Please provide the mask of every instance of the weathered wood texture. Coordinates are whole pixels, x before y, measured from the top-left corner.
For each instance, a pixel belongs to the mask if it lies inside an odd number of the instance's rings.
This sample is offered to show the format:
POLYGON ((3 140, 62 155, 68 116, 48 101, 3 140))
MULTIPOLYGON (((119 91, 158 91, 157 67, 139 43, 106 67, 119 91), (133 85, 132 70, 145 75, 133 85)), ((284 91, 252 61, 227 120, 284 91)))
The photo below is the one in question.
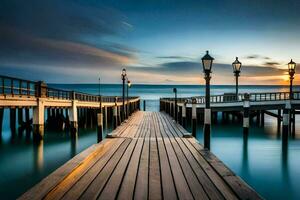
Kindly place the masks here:
POLYGON ((229 169, 215 156, 210 152, 206 150, 197 142, 195 138, 190 138, 182 137, 188 132, 179 125, 174 122, 170 117, 163 113, 149 112, 136 112, 124 123, 113 132, 111 138, 103 140, 101 143, 94 145, 75 157, 39 183, 19 198, 22 199, 134 199, 262 199, 257 193, 229 169))

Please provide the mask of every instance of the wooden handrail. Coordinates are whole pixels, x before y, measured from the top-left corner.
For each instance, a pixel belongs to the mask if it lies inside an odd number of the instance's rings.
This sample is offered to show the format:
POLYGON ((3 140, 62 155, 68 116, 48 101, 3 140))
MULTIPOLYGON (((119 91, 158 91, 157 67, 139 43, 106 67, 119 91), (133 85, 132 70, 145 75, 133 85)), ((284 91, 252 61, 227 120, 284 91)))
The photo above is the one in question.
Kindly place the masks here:
MULTIPOLYGON (((19 95, 17 96, 36 97, 45 97, 55 99, 59 99, 70 100, 72 99, 81 101, 98 102, 102 101, 103 102, 115 102, 115 96, 102 96, 79 92, 48 87, 45 83, 16 78, 7 76, 0 75, 0 95, 9 95, 14 96, 19 95)), ((128 100, 136 99, 140 97, 128 97, 128 100)), ((118 102, 122 102, 122 97, 118 97, 118 102)), ((127 98, 124 99, 127 100, 127 98)))
MULTIPOLYGON (((290 96, 289 92, 279 92, 273 93, 275 92, 272 92, 268 93, 250 93, 250 101, 254 102, 265 101, 272 101, 289 100, 290 96)), ((212 95, 210 98, 210 102, 213 103, 222 103, 239 102, 243 101, 244 97, 244 94, 238 94, 238 98, 237 100, 235 95, 212 95)), ((197 96, 195 97, 177 98, 178 103, 182 103, 186 101, 189 103, 192 103, 192 99, 195 98, 198 105, 199 104, 204 104, 205 102, 205 96, 197 96)), ((296 100, 300 100, 300 91, 294 91, 292 95, 293 99, 296 100)), ((162 98, 159 100, 174 101, 175 101, 175 98, 162 98)))

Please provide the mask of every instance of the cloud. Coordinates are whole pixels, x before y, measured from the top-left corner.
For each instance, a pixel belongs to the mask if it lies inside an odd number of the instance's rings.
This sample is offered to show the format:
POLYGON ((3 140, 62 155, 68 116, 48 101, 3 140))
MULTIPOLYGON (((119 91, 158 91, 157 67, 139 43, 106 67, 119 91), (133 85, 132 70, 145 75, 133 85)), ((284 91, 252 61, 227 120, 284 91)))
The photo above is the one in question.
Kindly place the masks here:
POLYGON ((180 56, 159 56, 155 58, 164 59, 171 59, 186 60, 191 60, 191 58, 190 57, 180 56))
POLYGON ((259 59, 270 60, 271 58, 267 56, 264 56, 256 54, 252 54, 244 57, 247 59, 259 59))
POLYGON ((14 0, 1 0, 1 18, 0 22, 1 26, 8 26, 22 30, 23 33, 39 37, 45 37, 54 39, 75 40, 85 40, 79 36, 94 36, 99 37, 107 35, 117 34, 124 20, 121 14, 115 10, 104 7, 99 4, 92 4, 87 1, 52 0, 42 0, 44 1, 36 0, 22 1, 14 0))
POLYGON ((264 65, 269 66, 277 66, 281 64, 278 62, 265 62, 264 65))
MULTIPOLYGON (((156 74, 166 74, 182 76, 198 76, 202 77, 202 66, 200 62, 181 61, 179 62, 171 62, 163 63, 157 66, 148 67, 142 66, 131 66, 130 69, 137 71, 146 72, 156 74)), ((241 76, 266 76, 283 75, 286 71, 272 66, 243 66, 241 72, 241 76)), ((233 76, 232 66, 229 64, 215 63, 212 68, 212 75, 223 76, 229 77, 233 76)))
POLYGON ((245 57, 248 59, 256 59, 260 57, 259 55, 253 54, 254 55, 249 55, 245 57))
POLYGON ((101 3, 84 1, 54 0, 46 0, 42 1, 36 0, 23 1, 13 0, 2 0, 0 8, 0 67, 3 73, 10 73, 12 68, 19 71, 29 71, 34 74, 37 71, 43 71, 54 76, 56 72, 58 77, 65 71, 72 75, 80 72, 87 75, 89 70, 93 72, 102 69, 111 72, 112 69, 120 70, 121 66, 127 64, 132 64, 137 59, 138 50, 116 42, 110 42, 106 37, 118 37, 121 31, 126 30, 124 23, 127 19, 120 13, 113 9, 102 6, 101 3))
POLYGON ((17 31, 11 30, 0 29, 1 33, 1 37, 0 42, 2 43, 0 55, 0 59, 1 63, 17 65, 19 63, 23 65, 25 64, 30 65, 40 65, 45 66, 50 65, 53 67, 67 66, 80 67, 86 66, 93 67, 118 64, 127 64, 132 63, 134 59, 134 55, 129 53, 120 53, 116 51, 114 52, 107 49, 83 43, 61 40, 34 37, 18 33, 17 31))

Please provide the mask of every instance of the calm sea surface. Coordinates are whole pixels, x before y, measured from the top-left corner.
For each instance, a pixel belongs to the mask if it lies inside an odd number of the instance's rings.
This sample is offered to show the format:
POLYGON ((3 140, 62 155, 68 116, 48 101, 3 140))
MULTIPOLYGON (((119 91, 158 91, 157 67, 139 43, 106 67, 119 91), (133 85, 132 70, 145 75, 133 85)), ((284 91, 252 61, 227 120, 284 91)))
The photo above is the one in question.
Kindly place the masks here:
MULTIPOLYGON (((224 125, 220 122, 212 126, 211 151, 216 155, 230 168, 256 190, 266 199, 300 199, 300 189, 299 191, 300 180, 300 117, 296 117, 296 137, 289 139, 288 145, 282 145, 281 140, 281 136, 277 132, 276 119, 265 115, 265 127, 258 127, 255 123, 251 126, 248 138, 243 137, 241 124, 228 123, 224 125)), ((9 126, 9 112, 6 108, 4 115, 4 120, 2 138, 0 145, 0 191, 1 199, 14 199, 20 195, 71 158, 93 144, 97 142, 96 129, 80 129, 77 140, 71 140, 69 134, 62 132, 52 132, 46 131, 44 141, 39 144, 33 144, 32 140, 25 137, 25 133, 21 134, 17 134, 15 138, 11 138, 11 132, 9 126)), ((134 85, 130 90, 130 95, 135 96, 139 96, 146 100, 146 110, 157 111, 159 104, 158 99, 161 97, 173 97, 172 90, 174 86, 158 85, 134 85)), ((55 84, 54 87, 85 92, 89 93, 98 94, 98 85, 94 84, 79 84, 69 85, 55 84)), ((283 86, 240 86, 240 92, 265 92, 288 91, 288 88, 283 86)), ((204 94, 204 86, 177 86, 179 97, 199 96, 204 94)), ((114 96, 121 95, 121 85, 101 85, 101 95, 110 95, 114 96)), ((234 92, 234 86, 212 86, 211 90, 212 94, 221 94, 229 92, 234 92)), ((198 127, 197 138, 201 144, 203 142, 202 127, 198 127)), ((111 125, 109 125, 104 132, 111 132, 111 125)), ((300 87, 295 89, 299 91, 300 87)))

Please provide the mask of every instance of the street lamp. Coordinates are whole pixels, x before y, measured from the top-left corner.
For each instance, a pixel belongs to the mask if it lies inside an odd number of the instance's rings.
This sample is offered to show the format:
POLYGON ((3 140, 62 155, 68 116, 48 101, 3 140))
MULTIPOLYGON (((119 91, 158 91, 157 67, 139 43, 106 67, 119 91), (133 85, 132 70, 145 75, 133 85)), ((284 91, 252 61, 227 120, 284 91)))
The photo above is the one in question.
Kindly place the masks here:
POLYGON ((129 115, 129 102, 128 104, 129 96, 129 89, 131 86, 131 81, 129 80, 127 80, 127 104, 126 108, 127 118, 129 115))
POLYGON ((236 57, 236 60, 232 63, 233 71, 234 74, 236 78, 236 100, 238 100, 238 79, 240 72, 242 64, 238 59, 238 57, 236 57))
POLYGON ((173 90, 175 97, 175 104, 174 113, 175 113, 174 117, 176 122, 178 122, 178 112, 177 108, 178 110, 177 105, 177 88, 173 88, 173 90))
POLYGON ((293 62, 292 58, 291 60, 288 64, 288 68, 290 79, 290 99, 293 99, 293 93, 292 86, 295 72, 296 64, 297 63, 293 62))
POLYGON ((97 115, 97 141, 100 142, 102 141, 103 127, 103 120, 102 105, 102 97, 100 92, 101 86, 101 80, 99 76, 99 88, 97 89, 99 89, 98 93, 99 91, 99 96, 100 106, 99 113, 97 115))
POLYGON ((203 57, 202 58, 203 71, 205 75, 204 79, 206 80, 206 85, 205 102, 205 106, 204 119, 205 117, 204 124, 204 148, 210 149, 210 139, 211 123, 211 119, 210 100, 210 82, 211 76, 210 76, 212 65, 214 58, 209 55, 209 51, 206 51, 206 55, 203 57))
POLYGON ((126 119, 125 118, 125 82, 127 74, 126 75, 126 70, 127 69, 123 68, 121 76, 122 82, 123 80, 123 84, 122 97, 123 97, 122 100, 123 105, 122 110, 122 120, 126 119))

